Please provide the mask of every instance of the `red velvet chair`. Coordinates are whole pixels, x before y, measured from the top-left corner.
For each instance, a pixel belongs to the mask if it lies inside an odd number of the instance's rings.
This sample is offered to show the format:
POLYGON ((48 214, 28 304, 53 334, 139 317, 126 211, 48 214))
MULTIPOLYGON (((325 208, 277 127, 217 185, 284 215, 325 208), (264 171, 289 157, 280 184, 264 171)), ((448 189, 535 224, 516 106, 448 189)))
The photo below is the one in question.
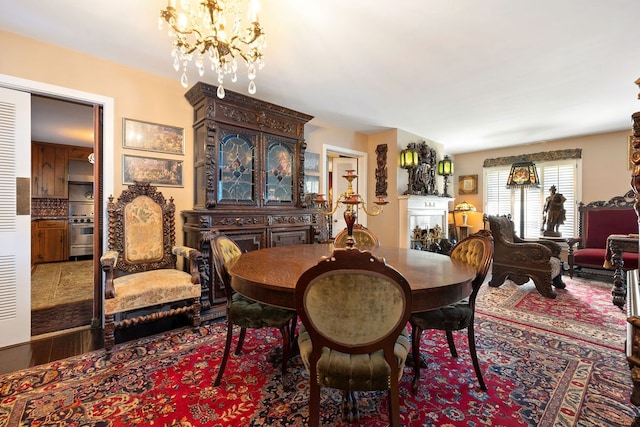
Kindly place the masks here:
MULTIPOLYGON (((603 269, 607 254, 607 238, 613 234, 633 234, 638 233, 638 219, 633 208, 633 194, 628 193, 624 196, 617 196, 608 201, 598 201, 579 205, 579 237, 568 239, 569 248, 568 255, 569 271, 570 277, 583 267, 593 269, 603 269)), ((638 253, 628 253, 623 253, 624 270, 638 269, 638 253)))

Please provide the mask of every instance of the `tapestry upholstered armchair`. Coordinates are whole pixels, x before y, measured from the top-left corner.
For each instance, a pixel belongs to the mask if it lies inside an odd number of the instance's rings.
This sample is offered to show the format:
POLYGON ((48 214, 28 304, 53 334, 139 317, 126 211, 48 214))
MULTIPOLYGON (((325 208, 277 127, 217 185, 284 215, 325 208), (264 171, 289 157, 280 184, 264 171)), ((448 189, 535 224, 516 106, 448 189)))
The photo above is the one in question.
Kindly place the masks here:
POLYGON ((549 298, 555 298, 556 294, 551 286, 562 290, 566 286, 562 279, 562 267, 560 257, 561 248, 557 243, 549 240, 524 240, 516 236, 513 223, 509 216, 497 216, 485 215, 483 220, 489 223, 494 242, 494 251, 491 278, 489 285, 493 287, 498 287, 508 279, 520 286, 532 279, 539 294, 549 298))
POLYGON ((104 325, 105 350, 110 351, 115 343, 114 330, 179 314, 190 314, 193 326, 200 325, 201 274, 205 272, 199 250, 175 245, 175 227, 174 220, 175 206, 172 199, 166 201, 163 195, 148 183, 136 182, 121 193, 116 202, 111 195, 107 206, 108 220, 108 250, 99 260, 105 274, 104 325), (177 269, 177 254, 187 259, 187 272, 177 269))

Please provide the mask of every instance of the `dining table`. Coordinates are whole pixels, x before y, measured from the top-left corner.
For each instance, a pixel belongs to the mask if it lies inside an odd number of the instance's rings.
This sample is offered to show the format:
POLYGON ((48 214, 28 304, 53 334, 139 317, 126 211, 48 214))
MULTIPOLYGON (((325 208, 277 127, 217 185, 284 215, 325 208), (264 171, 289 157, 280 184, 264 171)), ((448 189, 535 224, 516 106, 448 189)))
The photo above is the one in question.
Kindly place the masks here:
MULTIPOLYGON (((294 294, 297 280, 306 270, 315 265, 324 257, 330 256, 335 248, 332 244, 309 244, 271 247, 244 253, 229 264, 228 269, 232 288, 243 296, 259 302, 287 309, 295 309, 295 299, 294 294)), ((476 275, 476 270, 468 264, 451 258, 446 255, 414 249, 382 246, 366 249, 371 251, 374 256, 383 258, 387 263, 396 269, 406 278, 412 289, 412 312, 421 312, 449 305, 469 296, 472 291, 472 282, 476 275)))

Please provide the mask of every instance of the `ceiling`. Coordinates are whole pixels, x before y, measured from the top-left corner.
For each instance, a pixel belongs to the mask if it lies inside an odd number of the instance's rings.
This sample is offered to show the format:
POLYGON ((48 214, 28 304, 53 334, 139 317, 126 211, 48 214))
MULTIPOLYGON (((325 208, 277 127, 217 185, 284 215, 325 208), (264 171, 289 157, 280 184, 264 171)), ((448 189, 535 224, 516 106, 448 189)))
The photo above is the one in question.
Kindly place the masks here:
MULTIPOLYGON (((501 0, 404 0, 394 3, 366 0, 262 0, 260 19, 267 35, 266 67, 258 73, 256 97, 315 116, 319 121, 366 134, 395 127, 442 144, 449 154, 621 130, 631 129, 631 113, 640 110, 635 81, 640 75, 640 0, 549 0, 527 1, 501 0)), ((158 31, 159 10, 167 6, 167 0, 82 0, 3 0, 0 6, 0 29, 87 53, 175 79, 179 86, 179 74, 173 70, 167 31, 158 31)), ((238 83, 225 82, 225 89, 246 93, 247 77, 239 73, 238 83)), ((189 75, 190 84, 200 80, 216 85, 216 78, 209 73, 200 78, 194 68, 189 75)))

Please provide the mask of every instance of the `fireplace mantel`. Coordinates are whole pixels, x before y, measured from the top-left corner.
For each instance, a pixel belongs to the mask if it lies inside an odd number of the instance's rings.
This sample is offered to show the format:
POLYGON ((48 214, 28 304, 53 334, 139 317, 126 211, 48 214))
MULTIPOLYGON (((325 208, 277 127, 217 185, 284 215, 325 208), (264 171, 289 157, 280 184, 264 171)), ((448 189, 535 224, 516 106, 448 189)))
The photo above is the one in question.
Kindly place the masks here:
POLYGON ((434 196, 403 195, 398 197, 399 217, 398 224, 399 246, 403 248, 411 248, 410 242, 413 229, 417 226, 421 228, 432 228, 437 224, 443 229, 446 236, 448 236, 448 222, 449 202, 453 202, 453 198, 434 196))

